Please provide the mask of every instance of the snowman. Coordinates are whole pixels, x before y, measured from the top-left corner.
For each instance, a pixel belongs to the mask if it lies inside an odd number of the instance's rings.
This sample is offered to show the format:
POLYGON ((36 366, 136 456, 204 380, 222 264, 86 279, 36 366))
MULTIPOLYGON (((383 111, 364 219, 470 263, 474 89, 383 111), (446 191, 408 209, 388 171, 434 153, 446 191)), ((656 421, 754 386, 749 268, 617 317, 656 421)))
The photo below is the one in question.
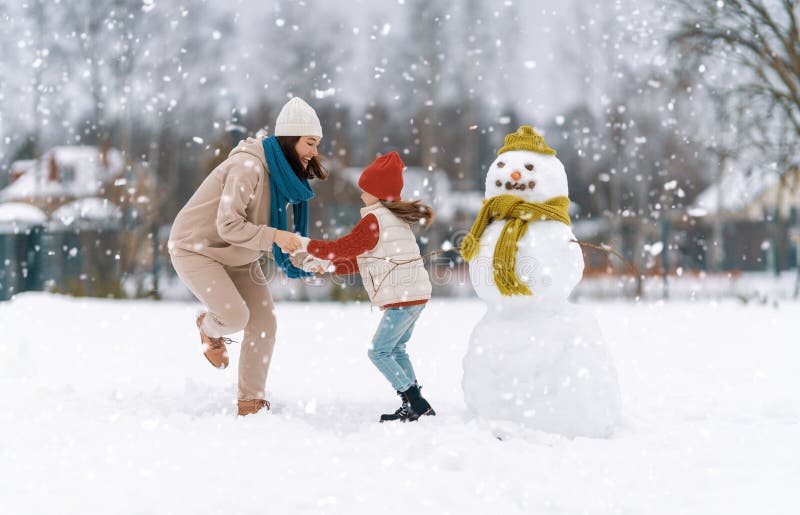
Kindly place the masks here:
POLYGON ((474 328, 463 363, 464 373, 462 383, 467 406, 478 418, 519 423, 525 427, 570 436, 606 437, 610 435, 620 416, 620 395, 616 371, 596 320, 590 313, 568 301, 569 296, 582 277, 584 265, 582 252, 570 227, 567 175, 555 152, 531 126, 523 126, 508 136, 486 175, 484 205, 461 246, 461 254, 468 261, 471 281, 477 294, 488 306, 487 312, 474 328))

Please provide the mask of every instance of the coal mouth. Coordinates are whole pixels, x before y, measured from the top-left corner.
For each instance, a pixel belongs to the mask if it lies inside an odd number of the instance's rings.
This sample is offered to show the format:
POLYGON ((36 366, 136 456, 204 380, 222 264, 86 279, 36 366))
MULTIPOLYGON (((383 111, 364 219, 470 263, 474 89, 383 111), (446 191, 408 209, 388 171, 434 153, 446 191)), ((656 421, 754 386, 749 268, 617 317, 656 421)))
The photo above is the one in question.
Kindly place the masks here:
MULTIPOLYGON (((536 185, 535 181, 532 180, 526 183, 521 183, 509 181, 505 181, 505 190, 519 190, 534 189, 536 185)), ((499 187, 503 186, 502 181, 498 180, 496 182, 496 186, 499 187)))

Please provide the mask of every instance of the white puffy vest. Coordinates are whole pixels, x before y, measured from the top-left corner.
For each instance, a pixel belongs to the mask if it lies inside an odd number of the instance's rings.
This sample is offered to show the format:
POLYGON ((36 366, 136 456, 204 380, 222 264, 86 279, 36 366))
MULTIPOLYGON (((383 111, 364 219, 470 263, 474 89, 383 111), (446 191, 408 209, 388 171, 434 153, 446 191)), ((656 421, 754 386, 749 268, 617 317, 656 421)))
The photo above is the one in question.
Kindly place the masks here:
POLYGON ((378 202, 361 209, 362 218, 371 213, 376 216, 379 226, 379 239, 375 248, 358 256, 357 260, 363 283, 373 305, 380 307, 391 304, 430 299, 432 287, 420 253, 419 247, 410 226, 378 202))

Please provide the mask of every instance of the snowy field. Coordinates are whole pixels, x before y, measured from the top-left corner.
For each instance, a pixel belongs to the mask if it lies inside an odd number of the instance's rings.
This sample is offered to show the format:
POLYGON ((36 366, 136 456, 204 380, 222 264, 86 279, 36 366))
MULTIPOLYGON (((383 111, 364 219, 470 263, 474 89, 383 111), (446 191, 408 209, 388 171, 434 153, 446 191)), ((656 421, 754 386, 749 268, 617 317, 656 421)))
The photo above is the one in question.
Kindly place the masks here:
POLYGON ((480 300, 433 301, 422 315, 409 348, 425 392, 439 414, 415 424, 377 424, 378 414, 397 408, 398 399, 366 357, 366 346, 381 314, 363 305, 282 302, 278 305, 279 335, 268 387, 273 412, 239 419, 235 415, 235 365, 224 371, 212 370, 200 352, 193 315, 199 306, 191 303, 73 299, 44 294, 24 294, 0 305, 0 514, 339 513, 526 514, 800 514, 800 378, 799 304, 760 305, 697 303, 588 304, 597 315, 617 363, 623 395, 624 423, 610 440, 569 439, 501 424, 495 427, 470 419, 460 394, 461 364, 471 328, 485 310, 480 300))

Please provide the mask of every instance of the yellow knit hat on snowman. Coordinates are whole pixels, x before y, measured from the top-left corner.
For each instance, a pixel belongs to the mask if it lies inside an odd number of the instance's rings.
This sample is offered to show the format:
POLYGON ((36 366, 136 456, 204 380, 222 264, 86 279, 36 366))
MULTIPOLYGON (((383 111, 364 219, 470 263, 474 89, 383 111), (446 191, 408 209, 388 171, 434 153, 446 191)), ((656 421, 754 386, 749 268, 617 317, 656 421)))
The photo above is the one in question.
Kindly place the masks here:
POLYGON ((507 151, 520 150, 532 151, 543 154, 556 155, 556 151, 549 146, 541 135, 532 127, 527 125, 519 126, 516 132, 506 135, 504 145, 497 153, 499 155, 507 151))

